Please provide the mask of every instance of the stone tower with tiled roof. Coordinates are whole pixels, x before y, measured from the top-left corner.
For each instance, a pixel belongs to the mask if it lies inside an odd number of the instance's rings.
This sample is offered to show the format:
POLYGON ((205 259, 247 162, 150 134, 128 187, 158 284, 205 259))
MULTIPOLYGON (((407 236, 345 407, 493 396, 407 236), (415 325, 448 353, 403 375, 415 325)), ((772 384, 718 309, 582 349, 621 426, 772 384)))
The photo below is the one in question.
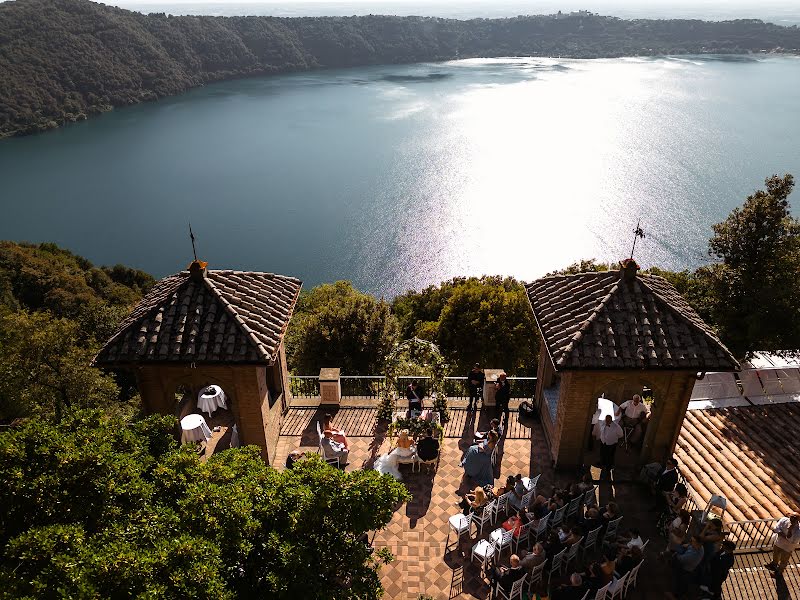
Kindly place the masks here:
POLYGON ((619 270, 544 277, 527 285, 526 290, 541 337, 537 399, 554 460, 561 466, 581 465, 585 458, 591 418, 596 408, 595 399, 602 394, 618 404, 647 388, 652 390, 655 402, 638 462, 663 459, 674 447, 697 372, 739 370, 739 364, 713 331, 665 279, 640 273, 634 260, 626 260, 619 270))
POLYGON ((129 369, 135 373, 145 410, 151 413, 176 414, 175 390, 179 387, 194 397, 211 383, 219 384, 225 392, 243 443, 260 446, 267 460, 276 445, 282 412, 287 404, 288 382, 283 339, 302 285, 298 279, 269 273, 206 269, 203 263, 195 261, 187 270, 160 280, 123 322, 95 358, 95 364, 106 367, 129 369))

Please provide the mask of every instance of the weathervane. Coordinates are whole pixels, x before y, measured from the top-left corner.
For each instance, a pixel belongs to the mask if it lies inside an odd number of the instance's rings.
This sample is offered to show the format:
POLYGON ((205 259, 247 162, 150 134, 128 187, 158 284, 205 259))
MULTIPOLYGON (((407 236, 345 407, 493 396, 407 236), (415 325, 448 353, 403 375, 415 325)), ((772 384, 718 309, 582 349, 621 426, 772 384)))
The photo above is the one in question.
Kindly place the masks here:
POLYGON ((645 235, 644 231, 640 228, 640 218, 637 222, 636 230, 635 228, 634 233, 634 237, 632 249, 630 259, 632 260, 638 238, 644 239, 645 235))
POLYGON ((195 238, 192 230, 190 220, 189 223, 190 237, 191 241, 193 250, 194 260, 197 261, 197 257, 195 243, 195 238))

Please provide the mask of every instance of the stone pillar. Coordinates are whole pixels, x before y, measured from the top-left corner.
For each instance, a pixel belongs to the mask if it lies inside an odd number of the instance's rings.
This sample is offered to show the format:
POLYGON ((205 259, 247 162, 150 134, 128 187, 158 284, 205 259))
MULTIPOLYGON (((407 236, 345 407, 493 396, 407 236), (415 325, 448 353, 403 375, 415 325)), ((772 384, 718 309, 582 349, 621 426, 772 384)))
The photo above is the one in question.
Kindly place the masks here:
POLYGON ((321 368, 319 376, 320 404, 340 404, 341 396, 340 368, 321 368))
POLYGON ((505 371, 502 369, 484 369, 485 381, 483 391, 483 402, 484 406, 493 406, 496 404, 495 399, 495 383, 497 382, 499 374, 505 371))

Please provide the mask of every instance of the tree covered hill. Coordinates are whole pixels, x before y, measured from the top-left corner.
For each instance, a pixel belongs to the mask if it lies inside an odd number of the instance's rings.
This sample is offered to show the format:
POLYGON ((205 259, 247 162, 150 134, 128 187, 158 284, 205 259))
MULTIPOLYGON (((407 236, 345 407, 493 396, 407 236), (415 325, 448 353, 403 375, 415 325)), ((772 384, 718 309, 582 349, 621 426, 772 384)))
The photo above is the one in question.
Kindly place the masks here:
POLYGON ((782 27, 755 20, 708 22, 692 20, 626 20, 589 14, 539 16, 461 21, 441 18, 378 16, 301 18, 168 16, 163 14, 145 15, 84 0, 12 0, 0 5, 0 137, 43 131, 117 107, 176 94, 205 83, 229 78, 322 68, 444 60, 460 57, 523 55, 587 58, 606 56, 694 53, 739 53, 800 50, 800 28, 782 27))

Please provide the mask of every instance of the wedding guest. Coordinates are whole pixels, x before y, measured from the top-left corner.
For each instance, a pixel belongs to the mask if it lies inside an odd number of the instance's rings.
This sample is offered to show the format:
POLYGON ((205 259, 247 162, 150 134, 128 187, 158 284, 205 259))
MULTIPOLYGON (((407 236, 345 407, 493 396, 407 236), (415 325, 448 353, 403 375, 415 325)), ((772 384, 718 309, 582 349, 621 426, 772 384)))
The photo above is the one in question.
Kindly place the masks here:
POLYGON ((478 399, 482 397, 482 391, 485 380, 485 374, 480 368, 479 363, 476 363, 467 375, 467 384, 469 395, 468 411, 477 410, 478 399))
POLYGON ((472 492, 465 495, 459 503, 459 505, 463 510, 465 515, 473 512, 480 512, 488 503, 488 499, 482 487, 476 487, 472 492))
POLYGON ((323 421, 323 431, 327 430, 331 432, 332 438, 336 441, 340 443, 349 450, 348 440, 347 439, 344 431, 333 426, 332 421, 332 415, 325 413, 323 421))
POLYGON ((511 396, 511 388, 505 372, 501 372, 498 376, 498 380, 495 384, 495 398, 497 415, 504 414, 506 419, 506 423, 508 423, 509 407, 509 403, 511 396))

